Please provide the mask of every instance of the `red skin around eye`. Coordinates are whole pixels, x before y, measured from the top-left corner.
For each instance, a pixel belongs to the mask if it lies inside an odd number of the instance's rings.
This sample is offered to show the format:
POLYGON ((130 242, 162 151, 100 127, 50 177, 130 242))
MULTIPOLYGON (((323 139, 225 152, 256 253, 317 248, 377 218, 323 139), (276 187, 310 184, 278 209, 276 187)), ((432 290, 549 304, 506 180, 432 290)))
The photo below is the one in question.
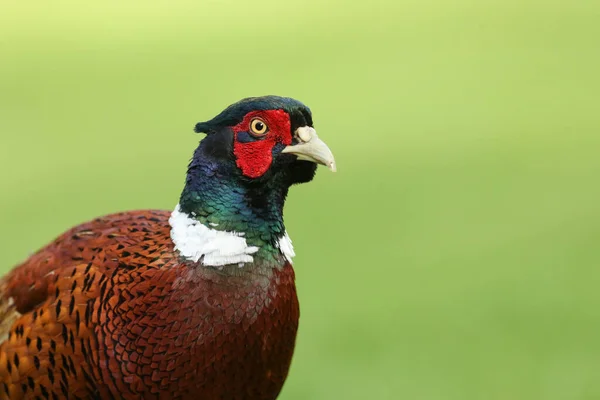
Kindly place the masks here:
POLYGON ((240 123, 233 127, 234 135, 234 154, 236 158, 236 163, 244 175, 250 178, 257 178, 263 175, 270 167, 272 163, 272 149, 277 143, 281 143, 285 145, 290 145, 292 141, 290 119, 288 113, 283 110, 267 110, 263 111, 255 111, 248 113, 240 123), (251 142, 245 143, 237 141, 239 132, 250 132, 250 124, 252 120, 257 117, 262 119, 267 125, 269 129, 268 133, 262 138, 251 142))

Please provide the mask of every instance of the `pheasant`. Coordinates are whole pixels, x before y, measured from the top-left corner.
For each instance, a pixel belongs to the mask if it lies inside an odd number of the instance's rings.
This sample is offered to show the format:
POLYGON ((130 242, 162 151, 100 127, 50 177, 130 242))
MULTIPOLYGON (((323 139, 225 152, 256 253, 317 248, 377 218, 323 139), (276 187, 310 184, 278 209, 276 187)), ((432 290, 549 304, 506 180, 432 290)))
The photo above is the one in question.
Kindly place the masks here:
POLYGON ((290 98, 269 96, 244 99, 230 106, 209 121, 196 124, 195 131, 206 134, 193 154, 180 200, 173 212, 157 210, 133 211, 101 217, 71 229, 7 274, 0 282, 0 399, 275 399, 282 388, 291 363, 299 321, 299 308, 292 265, 293 248, 283 222, 283 207, 290 185, 312 181, 319 163, 335 172, 336 165, 331 151, 314 131, 311 110, 298 101, 290 98))

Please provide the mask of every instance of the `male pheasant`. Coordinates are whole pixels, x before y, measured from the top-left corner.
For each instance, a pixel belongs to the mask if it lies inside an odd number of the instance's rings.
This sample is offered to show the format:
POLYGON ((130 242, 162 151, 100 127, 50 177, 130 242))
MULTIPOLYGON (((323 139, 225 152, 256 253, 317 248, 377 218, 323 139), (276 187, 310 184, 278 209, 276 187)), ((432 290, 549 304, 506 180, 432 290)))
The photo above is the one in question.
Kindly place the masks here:
POLYGON ((299 310, 291 262, 294 252, 283 222, 283 205, 290 185, 313 180, 317 162, 335 171, 335 161, 328 147, 316 136, 309 108, 294 99, 270 96, 240 100, 207 122, 197 124, 195 131, 207 134, 195 152, 188 169, 185 187, 175 211, 133 211, 102 217, 71 229, 6 275, 0 282, 0 399, 273 399, 278 396, 289 371, 298 326, 299 310))

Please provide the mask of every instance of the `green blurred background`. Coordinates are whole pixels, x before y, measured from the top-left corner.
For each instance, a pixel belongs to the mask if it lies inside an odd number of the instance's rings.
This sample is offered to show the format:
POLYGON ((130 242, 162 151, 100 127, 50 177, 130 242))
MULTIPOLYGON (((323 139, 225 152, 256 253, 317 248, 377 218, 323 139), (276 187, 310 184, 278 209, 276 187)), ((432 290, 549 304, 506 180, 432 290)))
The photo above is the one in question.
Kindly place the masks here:
POLYGON ((596 1, 442 1, 252 1, 3 1, 0 9, 0 234, 3 272, 72 225, 118 210, 174 207, 183 184, 185 168, 199 138, 191 128, 242 97, 271 94, 295 97, 312 107, 318 132, 336 154, 339 172, 335 175, 322 168, 315 182, 293 189, 286 207, 286 223, 298 253, 295 263, 302 308, 301 328, 291 373, 281 398, 291 399, 600 399, 600 180, 600 4, 596 1))

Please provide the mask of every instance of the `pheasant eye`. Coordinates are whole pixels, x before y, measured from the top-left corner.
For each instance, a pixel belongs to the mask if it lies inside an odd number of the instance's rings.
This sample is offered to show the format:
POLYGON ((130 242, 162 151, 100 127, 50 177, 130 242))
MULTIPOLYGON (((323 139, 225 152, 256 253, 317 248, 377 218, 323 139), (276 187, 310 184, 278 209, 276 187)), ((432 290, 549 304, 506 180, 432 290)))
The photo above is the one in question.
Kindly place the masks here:
POLYGON ((251 121, 250 128, 251 133, 255 136, 263 136, 267 133, 268 129, 268 128, 265 122, 258 118, 256 118, 251 121))

